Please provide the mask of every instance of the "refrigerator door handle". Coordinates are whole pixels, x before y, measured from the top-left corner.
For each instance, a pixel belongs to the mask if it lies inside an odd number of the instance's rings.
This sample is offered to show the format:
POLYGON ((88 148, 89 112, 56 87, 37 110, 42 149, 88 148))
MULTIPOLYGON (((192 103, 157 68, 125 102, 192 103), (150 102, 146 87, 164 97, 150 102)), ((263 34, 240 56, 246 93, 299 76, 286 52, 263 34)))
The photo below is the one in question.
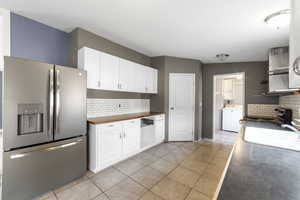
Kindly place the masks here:
POLYGON ((56 100, 56 110, 55 114, 56 112, 55 121, 55 134, 59 134, 59 126, 60 110, 60 83, 61 85, 60 80, 60 70, 56 70, 56 92, 55 96, 56 100))
POLYGON ((50 69, 49 76, 49 106, 48 110, 49 114, 48 121, 48 130, 47 132, 48 136, 51 136, 53 131, 52 132, 53 126, 53 116, 54 100, 54 70, 52 69, 50 69))
POLYGON ((59 149, 63 149, 68 147, 76 145, 84 140, 81 139, 79 139, 76 141, 65 144, 55 146, 51 147, 49 147, 35 151, 32 151, 20 153, 10 155, 10 159, 15 159, 22 158, 26 156, 30 156, 32 153, 41 152, 45 152, 54 151, 59 149))

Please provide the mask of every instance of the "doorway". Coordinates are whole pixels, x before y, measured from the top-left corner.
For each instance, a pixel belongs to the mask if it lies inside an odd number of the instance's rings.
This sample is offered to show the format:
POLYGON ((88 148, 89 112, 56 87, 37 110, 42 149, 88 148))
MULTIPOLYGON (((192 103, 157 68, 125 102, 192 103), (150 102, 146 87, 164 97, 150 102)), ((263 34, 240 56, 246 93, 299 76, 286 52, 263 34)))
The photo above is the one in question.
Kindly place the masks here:
POLYGON ((216 141, 231 143, 234 143, 238 135, 240 129, 240 125, 239 120, 241 120, 245 113, 245 72, 239 73, 214 75, 213 92, 213 138, 216 141))
POLYGON ((191 73, 192 74, 178 73, 170 73, 169 78, 169 141, 193 141, 194 139, 195 112, 195 74, 191 73))

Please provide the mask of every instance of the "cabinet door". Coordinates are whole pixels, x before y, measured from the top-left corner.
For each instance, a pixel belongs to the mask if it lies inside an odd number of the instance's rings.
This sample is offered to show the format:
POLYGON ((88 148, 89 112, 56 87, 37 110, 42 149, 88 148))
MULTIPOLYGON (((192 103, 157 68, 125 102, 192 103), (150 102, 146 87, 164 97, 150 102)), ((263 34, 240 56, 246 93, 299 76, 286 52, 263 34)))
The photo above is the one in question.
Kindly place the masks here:
POLYGON ((101 52, 100 61, 100 88, 104 90, 118 90, 118 86, 119 68, 119 58, 108 54, 106 53, 101 52))
POLYGON ((135 119, 137 120, 131 120, 124 122, 123 127, 124 134, 123 137, 123 155, 127 155, 136 152, 140 147, 140 138, 141 134, 140 119, 135 119))
POLYGON ((114 124, 109 124, 97 127, 97 134, 101 134, 100 135, 98 143, 99 145, 98 147, 100 151, 98 160, 100 160, 100 167, 113 163, 121 158, 122 154, 122 124, 120 123, 112 123, 114 124))
POLYGON ((152 93, 157 94, 158 92, 158 70, 156 69, 152 69, 154 70, 153 73, 154 71, 153 84, 153 89, 152 93))
POLYGON ((225 100, 232 100, 234 95, 233 87, 234 83, 233 81, 235 80, 232 79, 226 79, 222 81, 223 89, 223 96, 225 100))
POLYGON ((146 75, 145 70, 143 65, 139 64, 135 64, 134 66, 135 76, 135 88, 136 92, 145 93, 146 91, 146 75))
POLYGON ((146 87, 145 92, 148 93, 152 93, 154 89, 154 69, 145 66, 144 68, 145 78, 145 89, 146 87))
POLYGON ((99 89, 100 71, 100 52, 86 47, 84 47, 78 51, 78 68, 83 69, 87 71, 87 88, 92 89, 99 89))
POLYGON ((128 61, 124 59, 120 59, 119 72, 118 90, 124 91, 135 92, 135 87, 134 76, 135 76, 134 72, 134 67, 135 63, 128 61))
POLYGON ((292 0, 292 12, 290 28, 290 46, 289 44, 290 52, 290 60, 289 79, 289 84, 290 88, 300 88, 300 1, 298 0, 292 0))
POLYGON ((165 120, 159 120, 155 121, 155 131, 156 143, 159 143, 164 141, 165 137, 165 120))

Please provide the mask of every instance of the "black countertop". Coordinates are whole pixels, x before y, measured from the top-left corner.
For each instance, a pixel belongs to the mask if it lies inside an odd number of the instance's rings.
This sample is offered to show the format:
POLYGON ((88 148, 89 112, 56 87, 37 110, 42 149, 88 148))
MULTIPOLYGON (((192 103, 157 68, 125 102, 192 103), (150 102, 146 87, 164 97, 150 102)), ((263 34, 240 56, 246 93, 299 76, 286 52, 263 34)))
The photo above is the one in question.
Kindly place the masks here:
POLYGON ((241 131, 240 137, 236 143, 234 151, 223 183, 217 200, 300 200, 300 152, 261 145, 247 142, 243 140, 245 128, 250 127, 256 127, 272 129, 283 129, 277 125, 270 123, 249 122, 245 122, 241 131))

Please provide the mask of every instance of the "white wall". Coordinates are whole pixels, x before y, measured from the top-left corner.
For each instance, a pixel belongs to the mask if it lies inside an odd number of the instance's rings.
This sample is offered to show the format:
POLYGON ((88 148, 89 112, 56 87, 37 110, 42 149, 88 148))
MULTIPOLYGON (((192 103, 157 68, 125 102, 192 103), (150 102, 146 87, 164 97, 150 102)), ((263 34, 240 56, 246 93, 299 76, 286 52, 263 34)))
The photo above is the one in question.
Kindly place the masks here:
POLYGON ((10 11, 0 8, 0 69, 2 72, 3 68, 3 56, 10 56, 10 11))

